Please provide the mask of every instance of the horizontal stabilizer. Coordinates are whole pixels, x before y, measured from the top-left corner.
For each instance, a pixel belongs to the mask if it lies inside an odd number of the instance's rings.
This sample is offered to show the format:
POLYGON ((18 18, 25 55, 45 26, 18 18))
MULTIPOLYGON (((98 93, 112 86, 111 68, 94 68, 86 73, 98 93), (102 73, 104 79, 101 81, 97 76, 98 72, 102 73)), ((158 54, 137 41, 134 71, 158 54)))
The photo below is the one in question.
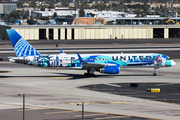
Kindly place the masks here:
POLYGON ((60 48, 61 53, 64 53, 64 51, 60 48))
POLYGON ((30 60, 22 59, 22 57, 12 57, 8 60, 11 62, 20 63, 26 63, 30 62, 30 60))
POLYGON ((60 47, 61 54, 67 54, 61 49, 60 47))

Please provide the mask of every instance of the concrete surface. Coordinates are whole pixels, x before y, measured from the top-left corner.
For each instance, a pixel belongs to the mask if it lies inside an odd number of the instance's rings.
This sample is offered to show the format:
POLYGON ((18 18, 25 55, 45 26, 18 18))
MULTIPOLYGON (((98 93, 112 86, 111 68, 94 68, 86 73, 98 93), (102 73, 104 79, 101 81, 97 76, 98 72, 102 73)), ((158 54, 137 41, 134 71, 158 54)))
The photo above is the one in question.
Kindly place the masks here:
MULTIPOLYGON (((111 75, 96 73, 97 76, 88 78, 83 76, 84 71, 79 70, 60 70, 58 71, 46 69, 42 69, 5 62, 0 62, 0 71, 12 71, 10 72, 0 73, 0 108, 5 110, 10 109, 17 109, 22 108, 22 97, 19 97, 18 94, 22 93, 26 94, 26 108, 33 109, 50 109, 73 110, 81 110, 81 107, 77 106, 77 103, 85 102, 85 112, 100 112, 106 114, 110 114, 123 115, 137 117, 155 119, 159 119, 176 120, 180 119, 180 105, 163 102, 154 101, 152 100, 113 94, 107 93, 98 92, 89 90, 79 89, 78 87, 87 85, 96 84, 122 83, 133 82, 152 82, 166 83, 171 82, 176 83, 180 83, 180 60, 174 60, 178 63, 176 66, 168 68, 163 68, 159 70, 159 74, 157 76, 153 76, 153 68, 147 69, 148 68, 140 69, 121 69, 121 73, 117 75, 111 75)), ((0 109, 0 113, 2 115, 3 111, 2 113, 0 109)))

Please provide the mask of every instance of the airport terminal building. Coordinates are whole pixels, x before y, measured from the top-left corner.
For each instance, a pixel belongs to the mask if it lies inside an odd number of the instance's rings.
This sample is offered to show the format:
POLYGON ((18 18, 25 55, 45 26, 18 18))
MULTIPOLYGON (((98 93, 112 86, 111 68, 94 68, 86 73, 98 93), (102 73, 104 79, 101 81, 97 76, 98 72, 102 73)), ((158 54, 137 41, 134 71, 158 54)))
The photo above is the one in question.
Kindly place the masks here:
POLYGON ((6 29, 14 29, 23 37, 27 40, 40 40, 38 39, 47 40, 62 40, 83 39, 142 39, 163 38, 180 38, 180 25, 9 25, 5 26, 0 26, 0 39, 6 40, 9 39, 9 38, 6 32, 6 29))

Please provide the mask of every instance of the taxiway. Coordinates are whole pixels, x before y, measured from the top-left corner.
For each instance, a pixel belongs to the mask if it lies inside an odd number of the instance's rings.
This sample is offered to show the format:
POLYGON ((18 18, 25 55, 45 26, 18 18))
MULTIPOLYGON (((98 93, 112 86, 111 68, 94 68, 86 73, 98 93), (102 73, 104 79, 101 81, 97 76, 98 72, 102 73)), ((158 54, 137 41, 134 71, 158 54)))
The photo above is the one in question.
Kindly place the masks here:
MULTIPOLYGON (((0 63, 1 68, 0 79, 0 116, 5 119, 9 119, 9 115, 3 112, 9 110, 14 117, 12 119, 16 120, 21 118, 20 113, 22 112, 11 112, 13 111, 22 110, 22 98, 17 95, 23 93, 26 95, 26 107, 31 113, 27 109, 26 116, 30 119, 41 119, 45 119, 43 115, 47 116, 50 115, 55 117, 50 117, 51 119, 65 119, 64 117, 67 119, 81 119, 81 107, 76 104, 85 102, 85 114, 85 118, 90 119, 131 119, 134 117, 138 119, 159 119, 176 120, 180 119, 180 106, 177 102, 176 104, 169 102, 163 101, 158 101, 151 99, 140 98, 135 96, 128 96, 129 93, 125 94, 113 94, 107 90, 113 88, 103 87, 108 91, 106 92, 97 91, 89 89, 80 89, 79 87, 90 85, 100 84, 109 85, 112 83, 156 83, 162 84, 169 83, 180 84, 180 61, 175 59, 177 65, 173 67, 160 69, 157 76, 153 76, 153 69, 149 68, 150 69, 121 69, 120 74, 116 75, 111 75, 96 73, 96 77, 84 77, 83 74, 86 71, 76 70, 60 70, 58 71, 46 69, 42 69, 21 65, 4 62, 0 63), (32 116, 34 110, 39 112, 34 112, 37 116, 32 116), (61 117, 63 111, 65 112, 63 117, 61 117), (2 71, 10 71, 4 73, 2 71), (73 111, 77 111, 75 115, 73 111)), ((180 96, 177 92, 177 97, 180 97, 180 96)), ((116 86, 112 86, 114 87, 119 88, 116 86)))

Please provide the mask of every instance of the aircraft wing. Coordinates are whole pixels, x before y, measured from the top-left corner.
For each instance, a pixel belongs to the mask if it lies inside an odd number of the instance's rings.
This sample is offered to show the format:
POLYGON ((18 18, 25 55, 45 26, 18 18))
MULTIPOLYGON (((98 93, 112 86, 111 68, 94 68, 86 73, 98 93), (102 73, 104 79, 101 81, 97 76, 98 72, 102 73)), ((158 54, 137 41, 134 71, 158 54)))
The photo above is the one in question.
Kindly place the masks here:
POLYGON ((83 62, 83 67, 104 67, 106 65, 104 64, 92 63, 88 62, 83 62))
POLYGON ((129 65, 139 65, 148 64, 150 62, 132 62, 128 63, 125 64, 129 65))
POLYGON ((88 62, 84 62, 84 61, 79 54, 80 53, 77 53, 79 60, 82 64, 82 69, 85 68, 91 68, 92 67, 97 68, 101 68, 105 66, 112 66, 116 64, 114 64, 100 63, 88 62))

